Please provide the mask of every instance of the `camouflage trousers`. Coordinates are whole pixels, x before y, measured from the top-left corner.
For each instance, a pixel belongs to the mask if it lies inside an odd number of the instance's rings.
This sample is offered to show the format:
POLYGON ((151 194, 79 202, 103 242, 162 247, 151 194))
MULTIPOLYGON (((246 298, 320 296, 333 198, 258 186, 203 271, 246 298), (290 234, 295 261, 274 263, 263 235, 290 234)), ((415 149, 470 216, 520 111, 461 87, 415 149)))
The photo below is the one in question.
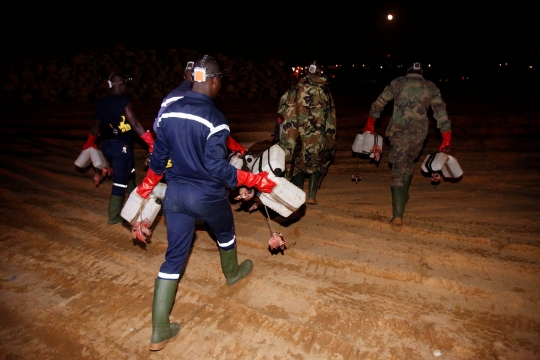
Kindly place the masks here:
POLYGON ((405 186, 403 181, 404 175, 412 175, 414 171, 414 163, 422 149, 425 138, 424 136, 418 137, 396 137, 392 136, 390 139, 390 143, 391 147, 388 161, 391 165, 391 186, 405 186))

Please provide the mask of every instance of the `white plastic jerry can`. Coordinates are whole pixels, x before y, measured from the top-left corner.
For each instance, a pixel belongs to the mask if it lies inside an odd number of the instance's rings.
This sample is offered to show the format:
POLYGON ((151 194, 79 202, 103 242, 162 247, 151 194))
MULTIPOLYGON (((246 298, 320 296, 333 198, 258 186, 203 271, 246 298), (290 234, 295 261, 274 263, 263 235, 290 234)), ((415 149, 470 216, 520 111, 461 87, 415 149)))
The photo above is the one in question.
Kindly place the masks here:
POLYGON ((108 167, 108 163, 103 154, 101 150, 96 149, 92 147, 90 147, 90 156, 92 163, 94 167, 101 170, 105 167, 108 167))
POLYGON ((132 192, 125 203, 120 215, 127 221, 132 224, 139 221, 148 220, 152 224, 160 210, 166 190, 166 183, 158 183, 149 196, 148 199, 144 199, 137 193, 135 188, 132 192))
POLYGON ((266 171, 268 174, 272 174, 278 177, 282 175, 285 170, 285 153, 283 149, 278 144, 274 144, 273 146, 261 153, 257 159, 253 163, 251 169, 252 173, 257 174, 260 172, 266 171))
POLYGON ((275 211, 283 217, 287 217, 290 215, 306 202, 306 195, 304 191, 296 186, 286 179, 282 177, 277 177, 270 173, 269 174, 268 178, 277 183, 271 193, 260 193, 259 198, 263 204, 275 211))
POLYGON ((354 143, 353 141, 352 150, 353 152, 363 154, 368 154, 372 153, 373 146, 376 145, 380 147, 382 152, 383 146, 383 138, 381 135, 368 133, 359 133, 356 137, 354 143))
POLYGON ((91 150, 92 148, 92 147, 82 150, 82 151, 77 158, 74 163, 77 167, 81 168, 85 168, 89 166, 91 162, 90 148, 91 150))
POLYGON ((449 178, 458 178, 462 176, 463 172, 459 164, 455 158, 442 152, 435 152, 427 155, 422 164, 421 169, 425 172, 429 173, 439 171, 441 171, 444 177, 449 178))

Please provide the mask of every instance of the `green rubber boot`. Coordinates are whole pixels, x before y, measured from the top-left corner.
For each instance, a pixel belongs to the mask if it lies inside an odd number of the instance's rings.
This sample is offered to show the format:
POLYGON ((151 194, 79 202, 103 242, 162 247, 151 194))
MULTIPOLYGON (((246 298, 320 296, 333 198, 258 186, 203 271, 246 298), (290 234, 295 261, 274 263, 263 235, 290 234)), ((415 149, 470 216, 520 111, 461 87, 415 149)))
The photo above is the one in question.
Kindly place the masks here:
POLYGON ((248 259, 245 260, 238 266, 237 251, 236 246, 234 249, 227 251, 219 250, 222 269, 225 276, 227 285, 233 285, 241 279, 247 276, 251 273, 253 266, 252 260, 248 259))
POLYGON ((303 190, 304 184, 305 176, 303 172, 299 172, 299 173, 292 177, 291 182, 296 186, 302 190, 303 190))
POLYGON ((391 186, 392 198, 393 218, 389 221, 393 225, 402 225, 402 219, 407 198, 407 189, 402 186, 391 186))
POLYGON ((130 179, 128 182, 127 189, 126 189, 128 197, 131 194, 136 187, 136 184, 134 179, 130 179))
POLYGON ((404 181, 404 187, 406 190, 406 199, 405 203, 407 203, 409 199, 409 190, 411 183, 413 175, 412 174, 410 175, 404 175, 403 179, 404 181))
POLYGON ((167 343, 173 340, 178 336, 180 329, 179 324, 175 322, 171 323, 169 317, 175 298, 177 287, 179 280, 168 280, 156 278, 155 282, 152 312, 152 329, 151 342, 149 346, 149 350, 156 351, 163 349, 167 343))
POLYGON ((120 215, 121 212, 124 204, 124 200, 125 198, 126 197, 122 196, 111 195, 108 208, 108 224, 111 225, 119 223, 123 221, 123 219, 120 215))
POLYGON ((307 203, 310 204, 316 205, 318 203, 316 199, 316 194, 318 189, 318 185, 321 173, 317 171, 318 172, 315 172, 309 176, 309 187, 308 198, 307 203))

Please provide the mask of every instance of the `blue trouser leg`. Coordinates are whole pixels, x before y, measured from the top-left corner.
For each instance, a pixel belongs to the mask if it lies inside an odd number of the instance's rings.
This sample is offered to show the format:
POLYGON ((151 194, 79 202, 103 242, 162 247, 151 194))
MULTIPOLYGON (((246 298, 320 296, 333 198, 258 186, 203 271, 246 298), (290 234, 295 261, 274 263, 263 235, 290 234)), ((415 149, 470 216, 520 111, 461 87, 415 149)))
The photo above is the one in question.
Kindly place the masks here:
POLYGON ((167 221, 168 247, 164 262, 160 269, 159 277, 167 279, 177 279, 183 268, 188 254, 193 237, 196 220, 205 220, 210 231, 214 234, 220 249, 226 251, 236 248, 236 243, 233 213, 227 197, 217 198, 215 194, 202 192, 199 188, 189 184, 180 184, 174 181, 168 181, 167 190, 163 205, 167 221))
POLYGON ((113 140, 105 140, 102 145, 102 152, 112 167, 113 171, 112 178, 113 184, 111 194, 117 196, 125 196, 128 185, 130 179, 134 179, 135 175, 134 168, 134 155, 132 146, 121 141, 113 140))

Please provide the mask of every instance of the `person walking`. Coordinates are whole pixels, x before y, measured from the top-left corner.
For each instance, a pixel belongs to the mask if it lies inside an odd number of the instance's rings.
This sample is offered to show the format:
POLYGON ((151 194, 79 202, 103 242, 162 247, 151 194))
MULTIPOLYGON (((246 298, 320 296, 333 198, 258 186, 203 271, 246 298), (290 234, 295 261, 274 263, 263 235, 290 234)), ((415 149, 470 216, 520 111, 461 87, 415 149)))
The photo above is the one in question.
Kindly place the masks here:
POLYGON ((307 204, 317 204, 316 194, 321 182, 334 158, 336 150, 336 127, 337 123, 334 100, 329 88, 329 80, 323 73, 321 68, 315 60, 309 67, 307 75, 303 77, 287 91, 283 94, 280 99, 277 113, 281 128, 279 139, 279 146, 285 151, 286 171, 286 177, 294 184, 303 190, 305 178, 309 178, 308 197, 307 204))
POLYGON ((150 154, 153 150, 154 140, 150 132, 145 130, 135 114, 131 100, 128 96, 128 84, 132 79, 121 73, 115 72, 110 75, 107 81, 110 90, 108 95, 97 102, 95 109, 95 118, 87 140, 82 148, 86 149, 92 146, 97 148, 95 141, 100 137, 102 141, 101 146, 102 153, 112 168, 112 188, 108 208, 108 224, 112 225, 124 221, 120 214, 125 201, 126 191, 129 195, 136 185, 135 161, 134 150, 135 135, 140 136, 148 146, 150 154))
POLYGON ((371 105, 367 122, 363 130, 365 132, 375 133, 375 124, 386 104, 390 101, 394 102, 393 113, 385 134, 389 138, 390 144, 389 162, 391 166, 391 186, 393 214, 390 223, 397 226, 401 226, 406 202, 409 197, 409 190, 413 175, 415 159, 419 156, 428 133, 429 122, 427 109, 432 108, 434 117, 442 137, 442 142, 439 147, 439 151, 451 154, 451 123, 448 117, 445 103, 437 86, 432 82, 423 77, 423 70, 420 63, 416 62, 407 71, 406 76, 395 78, 383 91, 371 105))
POLYGON ((269 179, 266 172, 255 174, 237 169, 227 162, 226 140, 230 131, 227 119, 215 106, 212 100, 220 91, 222 78, 228 71, 221 71, 215 59, 206 55, 195 62, 192 90, 187 92, 184 97, 168 105, 160 116, 156 139, 148 171, 143 181, 136 190, 141 197, 146 199, 161 179, 169 158, 174 165, 167 170, 167 188, 163 202, 166 219, 168 245, 165 256, 165 262, 161 265, 155 282, 152 312, 152 332, 149 350, 156 351, 163 349, 167 343, 178 336, 179 325, 169 319, 181 272, 184 267, 193 237, 196 220, 203 220, 216 240, 223 272, 227 285, 233 285, 251 273, 253 264, 249 258, 238 264, 234 217, 228 195, 228 190, 241 186, 254 188, 261 192, 270 193, 277 184, 269 179))

